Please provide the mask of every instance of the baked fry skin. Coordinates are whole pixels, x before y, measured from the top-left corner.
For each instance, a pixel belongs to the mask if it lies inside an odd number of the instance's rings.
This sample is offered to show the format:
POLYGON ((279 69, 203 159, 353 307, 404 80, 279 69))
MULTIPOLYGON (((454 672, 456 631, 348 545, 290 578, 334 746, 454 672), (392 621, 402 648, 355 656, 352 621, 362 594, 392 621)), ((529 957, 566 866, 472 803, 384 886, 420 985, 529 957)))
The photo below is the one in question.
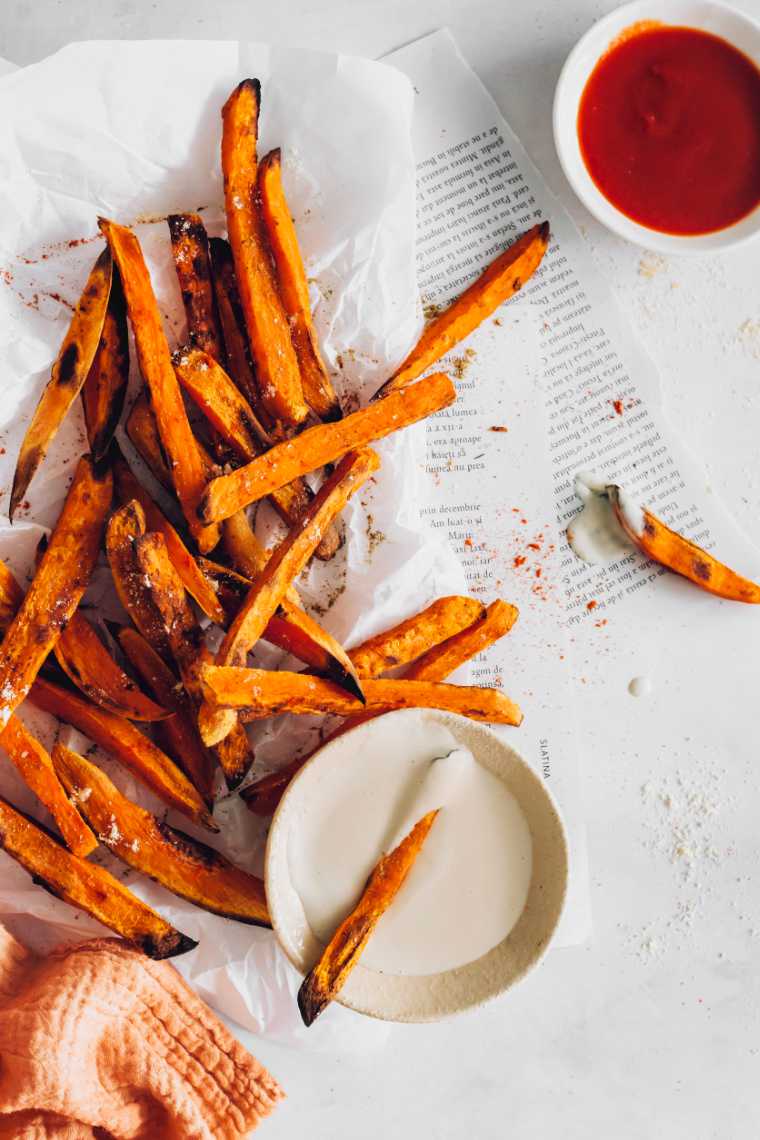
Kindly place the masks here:
POLYGON ((341 418, 341 407, 322 359, 311 312, 308 285, 295 227, 282 186, 281 169, 281 154, 278 147, 266 155, 259 164, 257 175, 257 188, 264 227, 275 264, 281 297, 290 325, 290 332, 298 360, 305 400, 317 417, 327 423, 341 418))
POLYGON ((218 527, 199 525, 197 506, 205 485, 206 476, 195 438, 192 432, 172 365, 170 352, 150 278, 137 237, 130 229, 102 217, 98 223, 108 242, 120 273, 142 376, 147 386, 164 454, 167 458, 172 482, 190 530, 202 553, 208 553, 217 543, 220 537, 218 527))
POLYGON ((399 623, 395 626, 368 639, 358 646, 347 651, 360 677, 374 678, 379 676, 388 670, 408 663, 416 659, 432 645, 436 645, 480 620, 486 613, 486 606, 477 599, 465 596, 448 596, 437 599, 422 611, 399 623))
POLYGON ((111 289, 99 343, 81 393, 90 452, 96 464, 106 455, 123 411, 129 376, 129 350, 126 305, 118 269, 113 266, 111 289))
POLYGON ((69 850, 74 854, 84 858, 98 846, 97 839, 68 797, 54 769, 51 756, 17 716, 13 714, 0 734, 0 745, 16 767, 24 781, 51 814, 69 850))
POLYGON ((97 473, 89 456, 82 456, 78 463, 62 509, 28 591, 8 627, 0 649, 0 727, 6 724, 12 712, 24 699, 40 668, 78 606, 87 586, 98 557, 106 517, 112 501, 112 479, 108 470, 97 473))
POLYGON ((144 511, 136 500, 132 500, 112 513, 106 531, 106 552, 115 588, 121 604, 143 636, 163 656, 167 656, 169 648, 163 621, 152 600, 136 558, 135 545, 137 539, 146 533, 146 523, 144 511))
MULTIPOLYGON (((460 666, 508 633, 518 616, 517 608, 501 600, 497 600, 489 605, 484 615, 468 627, 438 645, 432 646, 406 670, 405 679, 435 682, 443 682, 460 666)), ((316 748, 277 771, 249 784, 240 794, 250 811, 263 816, 271 815, 292 778, 315 752, 316 748)), ((364 712, 347 719, 325 739, 326 743, 377 714, 364 712)))
POLYGON ((163 959, 179 955, 196 947, 196 942, 181 933, 129 891, 122 883, 105 869, 70 852, 38 826, 0 798, 0 846, 32 875, 34 881, 55 896, 92 916, 153 959, 163 959))
POLYGON ((250 354, 235 273, 233 256, 229 244, 225 239, 212 237, 209 242, 214 288, 223 336, 228 373, 238 389, 255 412, 258 420, 268 429, 273 429, 273 421, 261 404, 261 398, 250 354))
POLYGON ((0 630, 5 630, 15 615, 24 597, 24 591, 9 568, 0 559, 0 630))
MULTIPOLYGON (((274 551, 254 582, 244 602, 228 629, 216 655, 218 665, 244 665, 248 653, 263 634, 278 608, 286 599, 287 592, 293 580, 303 569, 318 543, 325 528, 329 526, 351 496, 379 466, 379 459, 374 451, 349 452, 325 482, 297 527, 290 531, 274 551)), ((224 738, 229 728, 229 710, 213 709, 204 704, 199 715, 201 734, 206 744, 213 744, 224 738)), ((360 699, 362 690, 354 669, 346 655, 342 653, 339 683, 360 699)))
POLYGON ((110 851, 129 866, 147 875, 175 894, 208 911, 249 924, 266 926, 270 924, 262 880, 249 874, 206 845, 171 827, 124 796, 98 767, 77 753, 57 743, 52 756, 55 769, 67 790, 81 805, 81 811, 110 851))
POLYGON ((234 261, 240 299, 262 403, 273 420, 295 428, 306 419, 309 410, 304 398, 298 362, 291 338, 289 325, 279 292, 266 243, 256 198, 257 142, 261 89, 258 79, 245 79, 235 88, 222 109, 222 140, 221 153, 228 235, 234 261))
POLYGON ((134 474, 125 459, 118 457, 113 460, 113 469, 117 499, 123 506, 135 499, 143 509, 147 529, 162 534, 167 546, 169 556, 188 593, 192 596, 206 615, 217 624, 224 624, 224 612, 214 592, 195 559, 184 543, 181 537, 134 474))
POLYGON ((171 475, 161 443, 155 419, 150 407, 147 395, 142 391, 135 400, 125 422, 126 431, 130 441, 152 474, 165 489, 173 490, 171 475))
POLYGON ((11 521, 47 451, 50 443, 85 382, 99 345, 111 289, 113 261, 109 250, 105 249, 98 256, 79 299, 57 357, 52 367, 50 379, 42 394, 21 445, 15 471, 8 514, 11 521))
POLYGON ((534 226, 520 237, 492 262, 468 288, 426 326, 417 344, 393 376, 381 388, 374 399, 385 397, 389 392, 403 388, 418 377, 473 331, 501 305, 519 291, 539 266, 548 247, 550 236, 549 222, 544 222, 534 226))
POLYGON ((112 715, 69 690, 38 677, 31 689, 30 698, 34 705, 76 728, 117 760, 154 792, 165 803, 211 831, 219 831, 199 793, 184 774, 149 738, 144 735, 129 721, 112 715))
POLYGON ((214 359, 220 362, 224 360, 223 341, 211 275, 208 238, 201 216, 197 213, 168 214, 167 222, 170 234, 173 257, 187 322, 190 343, 207 353, 214 359))
POLYGON ((737 573, 704 550, 669 528, 658 518, 646 509, 642 509, 643 527, 640 533, 632 528, 620 501, 620 488, 615 485, 609 485, 607 491, 616 518, 629 539, 644 555, 691 581, 703 590, 721 598, 752 604, 760 604, 760 586, 737 573))
POLYGON ((207 807, 212 811, 214 800, 214 776, 216 764, 201 741, 187 694, 174 673, 140 633, 130 627, 124 626, 115 635, 123 652, 138 675, 153 694, 173 714, 157 726, 158 737, 162 748, 181 768, 201 795, 207 807))
POLYGON ((523 715, 518 706, 496 689, 412 680, 367 679, 363 681, 364 703, 331 681, 305 674, 227 666, 206 666, 200 671, 205 697, 211 707, 238 711, 243 720, 257 720, 287 712, 300 715, 321 714, 348 716, 359 713, 378 713, 403 708, 432 708, 454 712, 482 722, 519 725, 523 715))
POLYGON ((309 1027, 329 1003, 337 996, 360 957, 378 921, 392 903, 405 881, 421 849, 438 814, 438 809, 424 815, 395 849, 382 857, 374 869, 357 904, 338 927, 317 962, 303 981, 298 994, 298 1005, 304 1024, 309 1027))
POLYGON ((456 400, 456 390, 451 380, 441 372, 426 377, 333 423, 316 425, 303 431, 295 440, 280 443, 246 465, 228 474, 217 477, 210 482, 199 504, 201 519, 219 521, 266 496, 292 480, 338 460, 350 450, 356 450, 447 407, 456 400))

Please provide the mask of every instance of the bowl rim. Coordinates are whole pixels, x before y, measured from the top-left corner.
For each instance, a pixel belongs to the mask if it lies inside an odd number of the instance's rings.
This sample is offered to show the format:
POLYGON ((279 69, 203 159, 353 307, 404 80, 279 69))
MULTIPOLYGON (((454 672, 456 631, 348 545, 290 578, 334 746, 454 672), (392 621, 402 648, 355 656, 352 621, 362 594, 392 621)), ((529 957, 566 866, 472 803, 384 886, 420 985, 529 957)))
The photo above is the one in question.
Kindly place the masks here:
MULTIPOLYGON (((556 83, 552 109, 552 126, 556 153, 565 178, 582 204, 597 221, 618 236, 641 247, 663 254, 701 256, 728 250, 753 242, 760 233, 760 203, 747 215, 725 228, 703 234, 680 235, 652 229, 637 222, 616 207, 597 187, 583 162, 577 135, 577 100, 575 106, 572 139, 561 119, 567 114, 568 89, 574 81, 579 62, 596 40, 604 41, 594 53, 594 63, 582 80, 581 93, 591 72, 609 45, 626 27, 647 19, 675 26, 684 26, 679 20, 679 10, 690 8, 726 15, 760 40, 760 21, 720 0, 630 0, 595 21, 577 41, 565 59, 556 83), (588 180, 580 181, 570 159, 577 151, 588 180)), ((746 56, 746 45, 728 34, 714 32, 746 56)), ((685 25, 700 28, 699 19, 695 16, 685 25)))
MULTIPOLYGON (((474 736, 487 737, 521 769, 533 789, 537 789, 556 833, 556 849, 561 870, 556 911, 545 937, 522 968, 495 983, 490 976, 490 986, 476 996, 468 995, 462 1000, 444 1002, 444 1008, 432 1010, 411 1009, 390 1011, 383 1008, 382 998, 374 1002, 358 1000, 344 990, 334 1000, 339 1004, 356 1012, 379 1020, 408 1023, 420 1023, 442 1021, 480 1007, 509 991, 527 977, 544 959, 553 941, 565 910, 570 880, 570 852, 566 827, 555 797, 535 768, 506 740, 489 726, 455 713, 418 708, 395 710, 373 719, 379 721, 385 717, 406 717, 422 713, 453 729, 471 730, 474 736)), ((270 902, 278 897, 281 872, 279 864, 285 857, 278 848, 287 843, 287 832, 282 836, 294 795, 298 795, 297 785, 311 772, 331 746, 367 728, 370 722, 364 722, 326 743, 309 758, 290 783, 273 816, 266 844, 264 879, 273 931, 284 954, 295 969, 303 973, 303 963, 293 948, 293 940, 287 936, 280 908, 270 902)), ((500 943, 478 959, 461 967, 429 975, 382 975, 365 969, 359 964, 354 971, 387 980, 402 979, 421 985, 471 970, 508 943, 511 930, 500 943)))

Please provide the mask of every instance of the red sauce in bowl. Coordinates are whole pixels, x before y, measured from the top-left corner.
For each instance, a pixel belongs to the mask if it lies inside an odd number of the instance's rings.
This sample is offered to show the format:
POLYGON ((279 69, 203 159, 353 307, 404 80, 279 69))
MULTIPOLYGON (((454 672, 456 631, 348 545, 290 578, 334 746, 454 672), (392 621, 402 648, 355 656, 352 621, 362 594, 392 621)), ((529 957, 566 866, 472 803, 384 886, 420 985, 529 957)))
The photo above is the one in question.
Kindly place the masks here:
POLYGON ((676 235, 699 235, 722 229, 742 219, 760 205, 760 72, 753 62, 725 40, 702 31, 684 27, 651 25, 619 40, 600 58, 583 91, 578 112, 578 135, 584 162, 599 191, 620 211, 636 222, 652 229, 676 235))

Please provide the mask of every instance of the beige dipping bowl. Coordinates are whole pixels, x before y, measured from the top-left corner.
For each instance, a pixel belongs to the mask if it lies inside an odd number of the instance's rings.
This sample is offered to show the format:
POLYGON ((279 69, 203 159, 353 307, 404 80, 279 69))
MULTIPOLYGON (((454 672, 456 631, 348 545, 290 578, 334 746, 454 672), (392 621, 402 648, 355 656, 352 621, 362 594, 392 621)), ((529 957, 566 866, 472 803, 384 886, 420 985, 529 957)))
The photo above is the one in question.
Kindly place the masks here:
POLYGON ((475 760, 505 784, 516 800, 528 826, 532 843, 532 871, 524 908, 509 934, 488 952, 468 964, 434 974, 416 975, 381 973, 358 963, 336 1001, 357 1012, 383 1020, 403 1022, 427 1022, 444 1018, 482 1004, 514 986, 542 959, 551 941, 563 910, 568 878, 568 851, 565 831, 556 805, 541 778, 507 742, 486 726, 457 715, 437 711, 412 709, 396 711, 368 721, 325 745, 300 771, 288 788, 273 819, 267 844, 265 877, 268 903, 275 933, 287 957, 302 974, 309 972, 323 948, 311 931, 300 898, 293 883, 289 855, 290 838, 308 813, 327 812, 337 795, 345 792, 346 771, 350 769, 354 779, 372 775, 367 766, 382 765, 382 750, 367 748, 388 718, 405 718, 404 729, 444 726, 455 737, 457 744, 471 751, 475 760))

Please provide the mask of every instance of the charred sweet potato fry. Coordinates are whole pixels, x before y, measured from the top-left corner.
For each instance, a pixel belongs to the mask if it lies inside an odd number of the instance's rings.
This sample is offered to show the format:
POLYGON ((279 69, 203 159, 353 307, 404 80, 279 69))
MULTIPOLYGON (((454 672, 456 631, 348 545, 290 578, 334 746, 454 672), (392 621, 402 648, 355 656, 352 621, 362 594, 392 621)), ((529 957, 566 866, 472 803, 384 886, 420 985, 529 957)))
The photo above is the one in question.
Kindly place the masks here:
POLYGON ((0 630, 5 630, 15 615, 24 598, 24 591, 8 567, 0 559, 0 630))
POLYGON ((30 698, 36 706, 75 727, 116 759, 154 792, 164 803, 213 831, 218 831, 199 793, 180 769, 149 739, 130 722, 107 712, 74 693, 39 677, 32 688, 30 698))
POLYGON ((196 441, 191 429, 177 380, 171 362, 171 356, 150 278, 137 237, 131 230, 106 219, 100 219, 100 227, 108 242, 121 276, 129 316, 132 326, 141 372, 148 388, 163 451, 167 458, 172 481, 192 534, 202 553, 208 553, 219 541, 219 530, 216 526, 204 527, 199 523, 197 508, 206 477, 196 441))
POLYGON ((170 233, 173 257, 187 322, 190 343, 220 362, 224 360, 223 344, 212 280, 207 233, 200 215, 196 213, 170 214, 167 219, 170 233))
POLYGON ((429 416, 453 403, 457 395, 453 383, 443 374, 433 374, 334 423, 316 425, 304 431, 295 440, 280 443, 241 468, 212 480, 201 500, 198 513, 205 520, 221 520, 299 477, 339 459, 350 450, 355 450, 429 416))
MULTIPOLYGON (((293 529, 272 553, 226 633, 216 656, 216 662, 221 665, 244 665, 248 653, 262 635, 281 604, 293 579, 301 572, 318 542, 325 527, 329 525, 351 496, 380 464, 376 452, 351 452, 344 458, 320 490, 298 527, 293 529)), ((204 705, 199 718, 202 737, 208 745, 223 739, 229 720, 229 711, 212 709, 204 705)), ((344 653, 340 684, 361 699, 361 687, 353 667, 344 653)))
POLYGON ((309 1027, 324 1009, 339 993, 357 962, 379 920, 392 903, 405 881, 421 849, 438 814, 438 809, 424 815, 395 849, 382 857, 371 874, 358 903, 341 923, 315 965, 303 981, 298 994, 298 1004, 304 1024, 309 1027))
POLYGON ((290 324, 290 331, 298 360, 305 399, 317 417, 325 421, 333 421, 341 417, 340 404, 322 359, 311 313, 308 285, 295 227, 282 186, 280 149, 274 149, 263 158, 258 168, 257 183, 261 212, 269 246, 273 255, 283 304, 290 324))
POLYGON ((244 319, 238 290, 232 253, 228 242, 220 238, 211 238, 209 242, 215 293, 222 332, 228 372, 236 386, 256 413, 257 419, 268 429, 272 430, 273 422, 262 405, 261 397, 249 351, 244 319))
POLYGON ((488 688, 411 680, 366 679, 362 681, 364 703, 333 682, 301 673, 209 665, 202 668, 201 675, 205 697, 211 708, 234 709, 246 720, 255 720, 287 712, 297 714, 329 714, 348 716, 359 713, 379 713, 401 708, 431 708, 454 712, 478 721, 515 725, 521 724, 522 714, 518 706, 498 690, 488 688))
MULTIPOLYGON (((518 615, 517 609, 505 602, 498 600, 489 605, 483 616, 464 629, 437 645, 432 646, 407 669, 404 679, 433 682, 443 682, 459 667, 508 633, 518 615)), ((277 771, 249 784, 240 794, 251 811, 262 816, 271 815, 292 778, 315 752, 311 751, 277 771)), ((326 738, 325 743, 377 714, 372 712, 363 712, 346 720, 326 738)))
POLYGON ((0 733, 0 744, 16 767, 24 781, 51 814, 68 848, 75 854, 84 858, 97 847, 97 840, 69 798, 54 769, 51 758, 47 751, 17 716, 13 715, 0 733))
POLYGON ((389 670, 413 661, 432 645, 436 645, 471 625, 485 614, 485 606, 476 599, 464 596, 450 596, 437 599, 425 609, 391 628, 370 638, 357 647, 347 651, 360 677, 377 677, 389 670))
POLYGON ((107 453, 123 410, 129 375, 129 351, 126 306, 118 270, 114 266, 110 295, 98 347, 82 390, 82 399, 90 451, 95 461, 99 462, 107 453))
POLYGON ((153 476, 167 489, 173 490, 172 480, 166 457, 163 451, 155 419, 146 396, 144 392, 137 397, 131 408, 125 424, 128 437, 153 476))
POLYGON ((666 526, 662 521, 646 509, 641 509, 641 528, 633 527, 629 513, 621 506, 620 487, 609 485, 607 492, 617 519, 629 539, 644 555, 693 582, 702 589, 719 597, 751 604, 760 604, 760 585, 742 576, 684 537, 666 526))
POLYGON ((143 637, 131 627, 122 627, 115 635, 123 652, 136 672, 163 707, 171 711, 171 715, 157 726, 158 738, 163 748, 182 769, 202 796, 209 810, 213 807, 215 762, 201 742, 192 708, 185 690, 174 673, 143 637))
POLYGON ((113 469, 117 498, 123 506, 134 499, 142 507, 147 529, 161 534, 165 540, 169 556, 186 589, 209 618, 217 624, 224 624, 224 612, 215 593, 191 552, 187 548, 178 533, 139 481, 123 458, 116 458, 113 463, 113 469))
POLYGON ((97 474, 89 457, 83 456, 79 461, 62 510, 28 591, 8 627, 0 649, 0 727, 5 724, 13 711, 24 699, 41 666, 74 613, 85 590, 97 560, 105 521, 112 499, 112 479, 108 470, 97 474))
MULTIPOLYGON (((200 682, 199 672, 202 666, 214 660, 204 642, 203 633, 188 603, 183 585, 171 563, 162 536, 156 533, 149 533, 135 540, 135 556, 154 607, 160 615, 169 647, 178 666, 189 698, 194 704, 201 705, 203 698, 200 682)), ((253 759, 247 736, 234 713, 227 712, 228 731, 222 740, 209 742, 216 745, 213 752, 223 770, 229 788, 234 788, 242 781, 253 759)))
POLYGON ((297 358, 291 338, 289 324, 278 289, 266 242, 256 197, 257 146, 260 88, 258 80, 241 81, 222 108, 222 164, 228 234, 234 260, 240 298, 263 405, 274 420, 293 427, 298 426, 308 415, 297 358))
POLYGON ((87 913, 136 946, 151 958, 162 959, 182 954, 194 948, 198 943, 181 933, 129 891, 122 883, 104 868, 68 851, 45 831, 12 807, 7 801, 0 799, 0 846, 33 876, 33 880, 58 898, 87 913))
POLYGON ((396 372, 379 391, 375 398, 384 397, 390 392, 404 387, 418 377, 473 331, 502 304, 519 291, 539 266, 549 244, 549 223, 545 222, 533 227, 519 238, 492 262, 471 286, 428 324, 417 344, 396 372))
POLYGON ((41 397, 22 443, 15 471, 8 516, 11 520, 62 421, 79 393, 86 379, 99 345, 111 289, 113 263, 110 251, 106 249, 98 256, 74 311, 72 319, 51 372, 51 377, 41 397))
POLYGON ((173 893, 208 911, 251 924, 270 926, 262 880, 249 874, 206 845, 169 826, 124 796, 100 769, 80 755, 58 744, 52 753, 55 769, 69 793, 81 804, 81 810, 104 844, 122 861, 160 883, 173 893))
POLYGON ((122 605, 138 629, 148 641, 164 657, 170 652, 163 621, 154 604, 145 582, 145 577, 138 564, 135 551, 135 541, 146 533, 146 519, 142 508, 136 500, 132 500, 112 513, 106 532, 106 552, 117 594, 122 605))

